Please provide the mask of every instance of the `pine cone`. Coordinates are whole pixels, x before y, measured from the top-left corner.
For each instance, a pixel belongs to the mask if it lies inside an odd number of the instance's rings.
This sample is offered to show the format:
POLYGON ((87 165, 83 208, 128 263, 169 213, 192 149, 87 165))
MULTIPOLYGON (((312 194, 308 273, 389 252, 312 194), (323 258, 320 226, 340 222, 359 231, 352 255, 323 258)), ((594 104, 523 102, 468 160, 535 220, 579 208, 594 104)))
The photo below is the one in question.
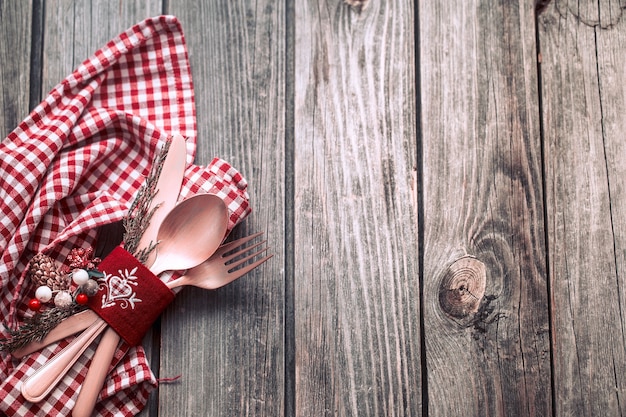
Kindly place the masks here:
POLYGON ((60 273, 54 260, 48 256, 38 252, 31 260, 29 265, 28 276, 37 286, 47 286, 54 291, 59 290, 67 290, 69 287, 69 280, 64 275, 60 273))

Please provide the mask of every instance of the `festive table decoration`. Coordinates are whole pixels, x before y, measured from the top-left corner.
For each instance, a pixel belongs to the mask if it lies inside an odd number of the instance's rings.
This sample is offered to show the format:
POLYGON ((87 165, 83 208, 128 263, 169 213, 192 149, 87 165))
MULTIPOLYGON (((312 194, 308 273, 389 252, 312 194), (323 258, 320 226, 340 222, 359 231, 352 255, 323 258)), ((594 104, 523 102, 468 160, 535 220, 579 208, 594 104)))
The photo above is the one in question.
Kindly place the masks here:
MULTIPOLYGON (((218 157, 205 166, 194 165, 196 130, 193 86, 183 33, 179 21, 173 16, 159 16, 139 23, 110 41, 55 87, 24 121, 0 143, 0 211, 4 225, 0 232, 0 320, 0 339, 4 340, 0 363, 0 414, 30 417, 42 415, 70 415, 95 349, 90 345, 72 369, 42 401, 35 403, 26 400, 19 389, 24 381, 73 339, 68 337, 18 360, 8 353, 14 346, 6 345, 38 338, 66 317, 87 308, 81 304, 102 296, 92 294, 100 265, 89 248, 97 247, 101 227, 120 221, 133 211, 128 229, 140 231, 150 212, 143 211, 139 191, 155 164, 158 154, 174 132, 187 138, 187 163, 179 200, 200 193, 215 193, 227 204, 229 211, 228 231, 250 214, 246 181, 239 172, 218 157), (158 63, 150 57, 160 56, 158 63)), ((94 411, 93 416, 133 416, 142 409, 157 381, 150 369, 143 348, 124 342, 117 349, 94 411)), ((141 262, 154 248, 136 254, 132 249, 127 251, 141 262)), ((125 242, 125 250, 132 246, 132 237, 125 242)))
MULTIPOLYGON (((73 248, 62 265, 58 265, 54 259, 42 253, 36 254, 29 263, 26 276, 36 286, 35 297, 28 302, 29 309, 37 312, 48 303, 53 302, 53 306, 28 319, 16 330, 9 329, 10 339, 0 339, 0 351, 12 352, 34 341, 40 341, 56 326, 64 319, 83 310, 89 302, 89 297, 97 294, 102 285, 97 282, 104 280, 108 292, 104 294, 103 307, 114 305, 123 294, 120 289, 121 285, 109 285, 107 280, 112 278, 104 274, 96 267, 103 261, 93 257, 93 247, 73 248)), ((137 252, 133 255, 139 263, 144 262, 150 253, 156 249, 157 242, 152 242, 149 246, 138 251, 138 243, 158 207, 150 208, 156 192, 156 187, 171 141, 167 141, 155 159, 149 174, 140 188, 123 221, 125 230, 124 243, 127 251, 137 252)), ((124 284, 131 280, 135 277, 125 277, 124 284)), ((126 301, 134 304, 134 298, 130 297, 126 301)))
POLYGON ((66 263, 59 265, 49 256, 39 253, 30 261, 26 275, 37 288, 34 297, 28 303, 29 308, 38 313, 27 319, 17 330, 8 329, 11 338, 5 339, 0 339, 0 351, 11 352, 32 342, 43 339, 53 328, 66 318, 83 310, 88 301, 88 297, 96 294, 98 287, 96 280, 104 275, 95 268, 101 262, 99 258, 91 258, 93 248, 73 248, 67 258, 66 263), (54 304, 40 312, 43 307, 50 303, 54 304))

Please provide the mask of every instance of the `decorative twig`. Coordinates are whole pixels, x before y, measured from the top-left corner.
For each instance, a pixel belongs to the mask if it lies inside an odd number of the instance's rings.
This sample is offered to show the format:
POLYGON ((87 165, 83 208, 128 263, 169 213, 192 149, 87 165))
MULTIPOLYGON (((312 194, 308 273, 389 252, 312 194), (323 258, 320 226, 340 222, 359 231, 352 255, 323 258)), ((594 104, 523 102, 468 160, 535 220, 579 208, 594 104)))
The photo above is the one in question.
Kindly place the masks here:
POLYGON ((40 341, 55 327, 63 320, 81 311, 86 309, 86 307, 75 303, 73 303, 67 307, 53 307, 46 310, 27 319, 24 324, 16 330, 12 330, 5 326, 10 334, 10 338, 0 340, 0 351, 6 351, 11 352, 25 346, 34 341, 40 341))
POLYGON ((146 262, 150 253, 156 248, 158 242, 151 242, 148 247, 138 251, 137 249, 141 238, 149 224, 154 212, 159 208, 159 204, 152 208, 151 207, 152 202, 157 192, 156 186, 162 170, 163 165, 171 143, 169 139, 155 159, 150 172, 144 183, 140 188, 136 198, 131 205, 123 223, 125 229, 124 242, 125 249, 142 263, 146 262))

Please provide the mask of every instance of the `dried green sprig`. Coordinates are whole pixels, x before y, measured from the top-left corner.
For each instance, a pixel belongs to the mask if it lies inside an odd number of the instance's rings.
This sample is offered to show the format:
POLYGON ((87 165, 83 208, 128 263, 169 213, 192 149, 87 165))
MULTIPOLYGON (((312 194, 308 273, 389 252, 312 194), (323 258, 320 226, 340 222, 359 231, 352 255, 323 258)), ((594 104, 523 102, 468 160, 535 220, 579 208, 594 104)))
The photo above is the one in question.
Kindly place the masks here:
POLYGON ((123 221, 124 229, 125 227, 124 240, 125 249, 135 257, 139 262, 144 263, 147 261, 149 254, 157 247, 157 242, 152 242, 145 248, 138 251, 138 246, 141 238, 147 228, 154 213, 159 208, 159 204, 151 208, 152 201, 158 191, 156 187, 172 140, 168 140, 158 155, 156 156, 150 172, 144 183, 140 188, 136 197, 123 221))
POLYGON ((27 319, 18 329, 13 330, 5 326, 10 335, 10 338, 4 339, 0 339, 0 351, 12 352, 33 342, 40 341, 55 327, 63 320, 81 311, 86 309, 86 307, 73 302, 69 307, 52 307, 27 319))

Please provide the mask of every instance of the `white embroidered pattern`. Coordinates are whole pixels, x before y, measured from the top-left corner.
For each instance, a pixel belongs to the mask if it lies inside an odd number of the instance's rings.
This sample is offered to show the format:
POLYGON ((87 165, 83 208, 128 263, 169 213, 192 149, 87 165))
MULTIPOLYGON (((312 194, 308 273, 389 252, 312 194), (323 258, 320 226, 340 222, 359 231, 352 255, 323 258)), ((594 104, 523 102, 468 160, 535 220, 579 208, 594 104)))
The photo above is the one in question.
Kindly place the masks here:
POLYGON ((136 293, 132 287, 138 285, 135 274, 138 268, 136 267, 131 270, 118 270, 118 275, 109 274, 104 271, 104 277, 98 279, 101 288, 107 289, 102 298, 102 309, 114 306, 119 304, 119 307, 124 309, 129 308, 135 309, 135 303, 143 301, 136 296, 136 293))

